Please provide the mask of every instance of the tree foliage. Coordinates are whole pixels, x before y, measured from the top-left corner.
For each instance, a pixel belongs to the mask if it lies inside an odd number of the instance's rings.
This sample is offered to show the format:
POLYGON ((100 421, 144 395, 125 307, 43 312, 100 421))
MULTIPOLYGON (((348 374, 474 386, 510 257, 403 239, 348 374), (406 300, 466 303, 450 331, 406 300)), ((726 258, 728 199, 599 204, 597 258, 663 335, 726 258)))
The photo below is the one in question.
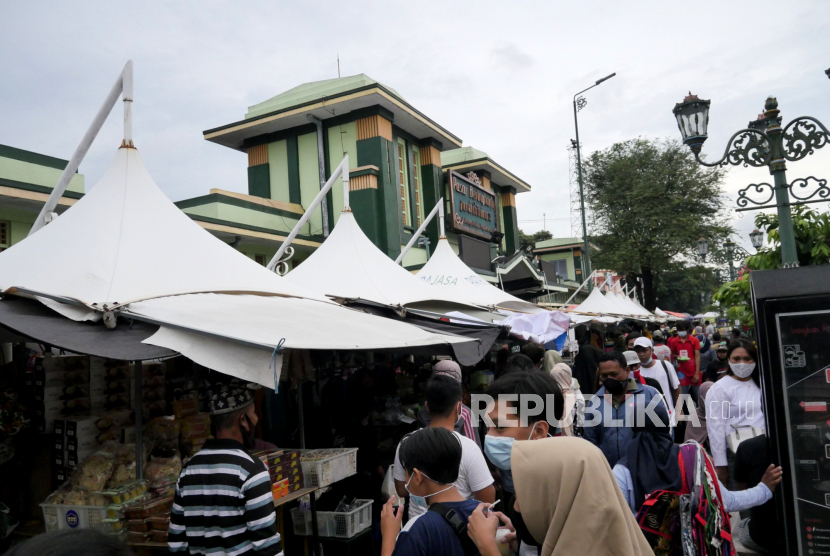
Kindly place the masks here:
POLYGON ((546 230, 542 230, 538 231, 531 235, 526 234, 519 228, 519 238, 521 246, 528 245, 533 245, 537 242, 552 239, 553 236, 552 233, 546 230))
MULTIPOLYGON (((752 312, 749 273, 754 270, 760 270, 780 268, 782 263, 780 240, 779 220, 777 213, 761 213, 755 216, 755 226, 766 233, 770 246, 759 250, 757 254, 747 258, 746 265, 741 271, 737 280, 723 285, 713 298, 727 309, 730 320, 738 319, 749 328, 754 328, 754 316, 752 312)), ((798 205, 791 208, 799 266, 830 264, 830 214, 818 212, 804 205, 798 205)))
POLYGON ((720 190, 724 174, 723 168, 707 168, 699 165, 686 147, 674 140, 652 140, 639 138, 612 145, 607 149, 592 153, 585 163, 586 200, 592 212, 591 225, 591 240, 599 251, 592 255, 593 267, 613 270, 633 278, 641 277, 645 306, 653 311, 657 303, 656 295, 661 273, 674 270, 686 260, 696 260, 696 241, 702 236, 717 242, 732 232, 725 213, 725 201, 720 190))
POLYGON ((705 266, 686 266, 677 264, 672 268, 662 272, 656 288, 657 302, 661 309, 696 314, 704 312, 708 309, 712 295, 718 288, 720 283, 712 269, 705 266))

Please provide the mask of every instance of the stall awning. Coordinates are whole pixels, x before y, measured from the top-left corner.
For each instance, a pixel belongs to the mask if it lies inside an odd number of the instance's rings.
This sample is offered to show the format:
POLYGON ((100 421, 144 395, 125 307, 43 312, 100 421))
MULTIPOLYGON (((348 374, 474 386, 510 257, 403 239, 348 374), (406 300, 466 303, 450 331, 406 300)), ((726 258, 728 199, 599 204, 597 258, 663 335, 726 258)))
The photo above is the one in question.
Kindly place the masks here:
POLYGON ((532 313, 545 312, 546 310, 536 305, 520 299, 488 283, 462 261, 455 253, 446 238, 440 238, 434 252, 424 267, 417 273, 417 277, 433 288, 454 299, 467 304, 505 309, 513 311, 532 313))
POLYGON ((0 325, 17 334, 38 343, 49 345, 71 352, 128 361, 153 359, 175 355, 176 351, 142 342, 158 331, 158 326, 136 321, 132 323, 123 322, 114 330, 110 330, 98 323, 72 321, 34 300, 18 298, 8 298, 0 300, 0 325))

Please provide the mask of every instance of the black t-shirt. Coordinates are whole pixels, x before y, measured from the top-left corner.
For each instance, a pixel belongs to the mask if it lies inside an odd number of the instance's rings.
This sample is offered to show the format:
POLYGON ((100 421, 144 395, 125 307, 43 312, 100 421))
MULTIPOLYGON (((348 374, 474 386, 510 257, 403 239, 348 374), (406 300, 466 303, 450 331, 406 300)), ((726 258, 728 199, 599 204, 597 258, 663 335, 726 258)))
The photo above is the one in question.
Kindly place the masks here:
MULTIPOLYGON (((734 472, 734 479, 740 483, 746 483, 748 488, 756 486, 761 480, 768 466, 772 463, 769 457, 767 444, 768 440, 766 436, 760 436, 741 442, 737 451, 734 472)), ((751 517, 749 525, 749 532, 751 539, 759 545, 772 551, 776 551, 777 545, 781 536, 773 498, 764 504, 751 509, 751 517)))
POLYGON ((725 371, 728 367, 728 360, 723 360, 715 359, 709 363, 708 367, 704 372, 704 380, 709 380, 715 382, 720 378, 726 375, 724 374, 718 375, 718 371, 725 371))

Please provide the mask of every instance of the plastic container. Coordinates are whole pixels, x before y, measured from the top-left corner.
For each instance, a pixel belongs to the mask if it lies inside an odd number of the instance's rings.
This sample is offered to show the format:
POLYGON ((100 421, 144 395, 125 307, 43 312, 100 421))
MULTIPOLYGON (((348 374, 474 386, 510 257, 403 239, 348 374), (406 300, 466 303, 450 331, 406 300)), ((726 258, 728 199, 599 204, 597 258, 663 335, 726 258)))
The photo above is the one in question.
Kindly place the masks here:
POLYGON ((150 526, 145 519, 131 519, 127 521, 127 526, 130 531, 135 532, 147 533, 150 529, 150 526))
MULTIPOLYGON (((361 504, 358 508, 349 512, 317 512, 318 529, 320 537, 350 538, 372 525, 372 500, 358 499, 361 504)), ((312 532, 312 519, 310 510, 296 509, 291 510, 294 534, 300 536, 310 536, 312 532)))
POLYGON ((170 514, 168 513, 149 516, 146 521, 152 531, 164 531, 165 533, 168 531, 170 522, 170 514))
POLYGON ((173 496, 163 498, 155 499, 139 504, 131 505, 124 510, 125 517, 131 520, 144 519, 151 515, 168 512, 172 508, 173 500, 173 496))
POLYGON ((149 542, 151 536, 147 533, 142 533, 138 532, 128 531, 127 534, 127 542, 132 544, 136 544, 149 542))
POLYGON ((149 532, 150 540, 155 543, 167 543, 168 531, 166 530, 153 530, 149 532))
POLYGON ((357 448, 346 448, 342 449, 333 449, 311 450, 304 451, 301 456, 301 463, 305 487, 320 487, 329 485, 356 474, 356 466, 357 448), (303 458, 314 457, 314 461, 303 461, 303 458))
POLYGON ((81 506, 46 504, 41 504, 46 528, 46 532, 50 532, 68 529, 92 529, 106 531, 108 526, 103 523, 107 516, 107 508, 99 506, 81 506))

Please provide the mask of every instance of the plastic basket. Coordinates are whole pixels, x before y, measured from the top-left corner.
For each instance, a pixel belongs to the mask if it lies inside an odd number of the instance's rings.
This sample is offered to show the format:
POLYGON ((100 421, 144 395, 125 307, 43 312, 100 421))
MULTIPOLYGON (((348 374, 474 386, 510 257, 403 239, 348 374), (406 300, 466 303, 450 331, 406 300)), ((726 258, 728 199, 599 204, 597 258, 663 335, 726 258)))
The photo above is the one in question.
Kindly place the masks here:
POLYGON ((301 461, 305 487, 321 487, 329 485, 356 474, 356 468, 357 448, 348 448, 346 449, 336 449, 306 450, 303 454, 315 453, 329 456, 319 460, 305 462, 301 461))
MULTIPOLYGON (((370 527, 372 522, 372 508, 373 500, 358 499, 360 506, 356 509, 349 512, 317 512, 318 529, 320 537, 326 537, 349 538, 370 527)), ((294 534, 300 536, 311 536, 312 529, 311 511, 297 508, 291 511, 294 534)))
POLYGON ((108 529, 108 525, 102 521, 107 517, 107 511, 106 507, 96 506, 80 506, 68 505, 40 504, 43 510, 44 520, 47 532, 69 529, 93 529, 105 531, 108 529))

